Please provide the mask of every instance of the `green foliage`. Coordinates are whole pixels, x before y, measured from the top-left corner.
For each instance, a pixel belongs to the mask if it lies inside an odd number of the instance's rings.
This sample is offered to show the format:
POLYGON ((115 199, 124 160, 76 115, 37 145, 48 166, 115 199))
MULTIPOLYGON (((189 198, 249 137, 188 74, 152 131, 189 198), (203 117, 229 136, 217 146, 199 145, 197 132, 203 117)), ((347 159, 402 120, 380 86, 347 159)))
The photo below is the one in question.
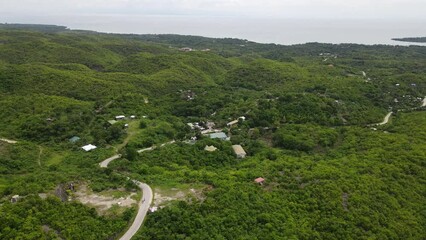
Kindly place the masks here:
POLYGON ((338 134, 335 129, 329 129, 311 125, 304 124, 306 125, 287 125, 276 132, 274 136, 274 145, 291 150, 310 151, 317 147, 330 147, 334 145, 338 138, 338 134))
POLYGON ((84 206, 78 203, 63 203, 55 198, 49 198, 45 200, 33 196, 29 196, 15 204, 6 203, 0 207, 2 214, 0 214, 0 238, 3 239, 67 239, 107 239, 116 236, 118 231, 126 225, 125 219, 116 218, 112 219, 97 216, 95 210, 84 206))
POLYGON ((122 188, 137 189, 127 176, 161 187, 193 184, 207 186, 200 195, 187 201, 175 201, 149 216, 137 239, 421 239, 425 237, 424 194, 424 173, 426 118, 420 102, 426 94, 426 51, 424 47, 367 46, 348 44, 336 45, 316 43, 290 46, 257 43, 236 39, 216 39, 188 36, 166 35, 121 35, 69 30, 54 26, 0 25, 0 137, 17 140, 16 145, 0 141, 0 239, 113 239, 126 227, 135 209, 108 217, 100 217, 91 209, 75 202, 62 203, 52 198, 42 200, 34 195, 53 191, 58 184, 86 181, 94 191, 122 188), (195 122, 202 124, 212 121, 231 137, 231 141, 212 140, 186 125, 195 122), (117 148, 124 158, 111 163, 107 169, 99 169, 99 162, 115 154, 117 148), (232 150, 232 144, 241 144, 249 155, 239 160, 232 150), (391 122, 384 126, 369 126, 381 121, 389 110, 394 111, 391 122), (107 122, 118 115, 136 115, 138 120, 124 119, 112 125, 107 122), (81 145, 95 143, 99 148, 90 152, 83 152, 81 145), (13 205, 9 201, 15 193, 25 197, 13 205), (225 124, 242 116, 246 118, 231 127, 225 124), (218 149, 212 153, 204 150, 206 145, 213 145, 218 149), (263 185, 255 184, 253 180, 259 177, 267 179, 263 185), (68 141, 73 135, 82 138, 76 144, 68 141), (137 153, 139 149, 156 146, 154 150, 137 153), (196 51, 182 52, 180 47, 191 47, 196 51), (196 142, 182 142, 194 136, 198 138, 196 142))

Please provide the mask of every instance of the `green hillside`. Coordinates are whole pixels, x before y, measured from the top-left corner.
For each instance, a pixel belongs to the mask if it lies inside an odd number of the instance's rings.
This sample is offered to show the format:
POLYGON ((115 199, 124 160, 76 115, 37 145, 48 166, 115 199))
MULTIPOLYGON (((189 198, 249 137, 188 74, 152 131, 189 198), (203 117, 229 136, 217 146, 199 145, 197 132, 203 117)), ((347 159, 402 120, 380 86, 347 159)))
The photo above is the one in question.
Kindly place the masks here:
POLYGON ((71 30, 57 26, 0 24, 0 180, 0 239, 119 239, 136 215, 136 205, 125 206, 126 195, 133 202, 143 197, 131 179, 147 183, 154 189, 157 211, 148 214, 143 226, 134 239, 423 239, 426 234, 425 198, 426 114, 422 102, 426 95, 426 47, 369 46, 350 44, 333 45, 316 43, 288 46, 261 44, 239 39, 219 39, 173 35, 123 35, 71 30), (207 128, 208 122, 215 122, 214 128, 227 134, 231 141, 213 139, 189 123, 207 128), (106 208, 82 200, 91 196, 110 197, 111 204, 106 208), (236 144, 242 145, 248 156, 239 160, 231 147, 236 144), (108 168, 100 168, 98 163, 116 154, 121 154, 121 158, 111 162, 108 168), (80 148, 87 144, 94 144, 98 148, 87 153, 80 148), (388 112, 393 112, 388 122, 379 126, 388 112), (265 179, 262 185, 253 182, 258 176, 265 179), (125 115, 126 119, 112 122, 118 115, 125 115), (207 152, 205 146, 214 146, 217 151, 207 152), (10 202, 14 195, 21 196, 15 204, 10 202), (226 124, 237 119, 233 126, 226 124))

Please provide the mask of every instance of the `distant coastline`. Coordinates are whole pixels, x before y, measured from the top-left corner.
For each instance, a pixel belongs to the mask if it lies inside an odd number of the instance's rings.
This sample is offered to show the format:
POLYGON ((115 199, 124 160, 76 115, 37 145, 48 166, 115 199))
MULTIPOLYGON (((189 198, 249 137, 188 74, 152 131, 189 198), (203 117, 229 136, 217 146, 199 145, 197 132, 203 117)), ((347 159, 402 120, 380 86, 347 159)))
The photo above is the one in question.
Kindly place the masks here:
MULTIPOLYGON (((48 32, 46 33, 77 31, 82 32, 140 35, 161 35, 165 34, 199 36, 211 38, 227 38, 246 39, 259 43, 287 45, 303 44, 311 42, 338 44, 386 45, 411 46, 426 46, 426 42, 399 41, 395 40, 404 38, 393 38, 397 36, 424 36, 423 28, 426 24, 419 22, 413 22, 365 21, 344 20, 340 21, 324 20, 306 20, 284 19, 272 21, 267 19, 204 18, 200 19, 193 17, 168 18, 155 16, 142 16, 126 21, 108 15, 103 17, 104 21, 96 19, 96 23, 90 24, 94 19, 90 18, 84 19, 79 23, 66 24, 63 21, 62 26, 34 24, 20 24, 14 23, 0 24, 0 29, 13 29, 48 32), (114 24, 106 24, 106 22, 114 22, 114 24), (389 26, 399 26, 394 28, 389 26), (360 26, 368 26, 363 28, 360 26)), ((52 19, 51 24, 55 23, 52 19)))
POLYGON ((426 43, 426 37, 409 37, 405 38, 393 38, 392 40, 396 41, 405 42, 423 43, 426 43))

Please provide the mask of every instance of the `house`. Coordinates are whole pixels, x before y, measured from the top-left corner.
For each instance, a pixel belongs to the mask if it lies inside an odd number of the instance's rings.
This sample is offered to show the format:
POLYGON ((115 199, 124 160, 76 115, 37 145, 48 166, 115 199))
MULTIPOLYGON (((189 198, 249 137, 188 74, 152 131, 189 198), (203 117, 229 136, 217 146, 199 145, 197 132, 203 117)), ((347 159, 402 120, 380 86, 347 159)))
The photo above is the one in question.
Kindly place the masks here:
POLYGON ((10 203, 15 203, 19 201, 20 197, 19 195, 16 195, 12 196, 12 197, 10 201, 12 202, 10 203))
POLYGON ((234 152, 238 158, 244 158, 246 157, 246 153, 242 147, 241 145, 233 145, 232 147, 234 151, 234 152))
POLYGON ((246 119, 246 117, 242 116, 237 119, 228 123, 227 124, 228 128, 229 127, 238 123, 240 119, 243 121, 247 120, 246 119))
POLYGON ((137 117, 135 115, 131 115, 130 118, 131 119, 135 119, 137 117))
POLYGON ((113 125, 119 121, 113 120, 109 120, 108 123, 111 123, 109 124, 113 125))
POLYGON ((261 177, 257 178, 254 180, 254 181, 259 184, 262 185, 263 185, 263 184, 265 181, 265 179, 261 177))
POLYGON ((211 139, 229 140, 229 138, 226 134, 222 132, 217 132, 219 133, 213 133, 209 135, 211 139))
POLYGON ((125 124, 124 127, 127 128, 129 127, 129 124, 125 124))
POLYGON ((123 115, 118 115, 120 116, 116 116, 115 119, 117 120, 121 120, 125 119, 125 116, 123 115))
POLYGON ((213 152, 217 150, 217 148, 213 146, 214 145, 208 146, 206 145, 204 149, 204 150, 209 152, 213 152))
POLYGON ((70 141, 68 142, 75 143, 80 140, 80 137, 76 136, 74 136, 68 140, 70 141))
POLYGON ((209 121, 206 123, 206 127, 209 129, 213 129, 215 127, 215 123, 211 121, 209 121))
POLYGON ((193 49, 188 47, 184 47, 179 49, 180 51, 189 52, 193 51, 193 49))
POLYGON ((87 152, 93 150, 97 148, 95 145, 89 144, 84 146, 81 148, 87 152))
POLYGON ((235 121, 232 121, 228 123, 227 124, 228 128, 229 127, 238 123, 238 120, 233 120, 235 121))

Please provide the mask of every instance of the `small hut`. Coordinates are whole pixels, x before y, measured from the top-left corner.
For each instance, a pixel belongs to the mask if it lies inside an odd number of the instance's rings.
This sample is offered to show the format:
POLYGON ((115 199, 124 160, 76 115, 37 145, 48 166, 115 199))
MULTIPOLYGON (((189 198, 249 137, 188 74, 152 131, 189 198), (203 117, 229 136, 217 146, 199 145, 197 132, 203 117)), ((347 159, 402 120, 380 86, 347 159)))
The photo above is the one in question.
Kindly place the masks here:
POLYGON ((257 184, 263 185, 263 184, 265 181, 265 179, 261 177, 257 178, 254 180, 257 184))

